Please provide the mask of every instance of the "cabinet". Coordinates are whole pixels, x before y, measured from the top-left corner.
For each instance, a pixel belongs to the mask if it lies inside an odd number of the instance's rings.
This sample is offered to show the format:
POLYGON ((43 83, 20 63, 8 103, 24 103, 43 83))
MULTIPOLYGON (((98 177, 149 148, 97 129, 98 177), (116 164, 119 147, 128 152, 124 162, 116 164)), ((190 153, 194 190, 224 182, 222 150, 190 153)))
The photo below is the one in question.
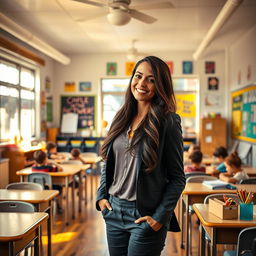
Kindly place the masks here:
POLYGON ((57 147, 58 152, 69 152, 74 148, 78 148, 82 151, 80 152, 96 152, 98 155, 100 151, 100 148, 105 138, 103 137, 91 137, 71 136, 63 136, 59 135, 56 137, 56 141, 57 147))
POLYGON ((47 141, 51 141, 56 143, 56 137, 59 133, 59 128, 47 128, 47 141))
POLYGON ((19 176, 16 175, 16 172, 32 164, 33 162, 33 155, 35 151, 41 150, 41 147, 36 146, 32 147, 31 148, 26 150, 22 150, 15 146, 16 147, 6 147, 3 152, 3 157, 8 158, 9 160, 9 183, 18 182, 20 181, 19 176))
POLYGON ((0 178, 1 176, 0 181, 0 189, 4 189, 5 188, 8 183, 9 185, 9 159, 3 158, 4 159, 0 159, 0 178))
POLYGON ((200 142, 201 150, 204 154, 208 155, 212 155, 216 147, 222 146, 227 147, 227 124, 226 119, 222 118, 202 118, 200 124, 200 142))

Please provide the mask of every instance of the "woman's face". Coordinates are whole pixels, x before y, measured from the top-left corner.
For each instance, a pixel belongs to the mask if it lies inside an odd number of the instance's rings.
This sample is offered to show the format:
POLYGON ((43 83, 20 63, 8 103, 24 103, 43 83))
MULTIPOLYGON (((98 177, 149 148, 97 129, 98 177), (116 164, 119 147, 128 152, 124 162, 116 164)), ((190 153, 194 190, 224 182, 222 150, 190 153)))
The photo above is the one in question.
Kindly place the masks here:
POLYGON ((150 64, 146 62, 142 62, 137 68, 137 69, 132 79, 131 86, 131 90, 133 95, 137 101, 141 101, 150 102, 155 94, 155 81, 150 64))

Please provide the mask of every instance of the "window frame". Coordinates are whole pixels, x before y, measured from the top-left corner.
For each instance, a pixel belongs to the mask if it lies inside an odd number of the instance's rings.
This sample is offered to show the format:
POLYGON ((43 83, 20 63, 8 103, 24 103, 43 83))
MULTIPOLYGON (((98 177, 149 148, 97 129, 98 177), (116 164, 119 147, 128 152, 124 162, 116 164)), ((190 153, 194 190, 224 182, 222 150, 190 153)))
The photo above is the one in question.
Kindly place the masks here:
MULTIPOLYGON (((34 102, 33 106, 34 112, 34 129, 31 125, 31 132, 34 132, 30 139, 31 141, 35 139, 39 138, 40 134, 39 128, 40 120, 40 110, 39 106, 40 98, 40 70, 38 66, 33 62, 32 61, 28 61, 24 58, 13 55, 1 50, 0 53, 0 60, 4 62, 9 63, 12 65, 15 65, 19 72, 18 83, 17 85, 11 83, 5 82, 0 80, 0 85, 18 90, 18 127, 17 134, 21 134, 21 93, 22 89, 23 90, 35 93, 34 94, 34 102), (21 72, 22 68, 29 70, 33 73, 34 77, 34 88, 32 89, 21 85, 21 72)), ((13 138, 10 138, 9 142, 1 141, 0 140, 0 145, 3 144, 7 144, 11 143, 13 138)))

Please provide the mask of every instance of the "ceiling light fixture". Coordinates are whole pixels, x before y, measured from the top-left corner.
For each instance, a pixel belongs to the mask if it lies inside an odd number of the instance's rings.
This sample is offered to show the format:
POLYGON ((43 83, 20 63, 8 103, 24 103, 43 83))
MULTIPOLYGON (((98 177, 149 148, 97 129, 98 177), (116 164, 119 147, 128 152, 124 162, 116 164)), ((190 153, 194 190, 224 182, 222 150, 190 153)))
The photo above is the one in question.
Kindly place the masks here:
POLYGON ((109 22, 113 25, 122 26, 122 25, 126 25, 131 19, 131 17, 129 13, 125 11, 118 9, 110 9, 110 13, 106 15, 109 22))
POLYGON ((218 32, 231 16, 242 2, 244 1, 242 0, 228 0, 221 10, 208 32, 201 43, 193 55, 193 57, 196 61, 202 53, 210 43, 216 35, 218 32))
POLYGON ((51 46, 47 43, 35 36, 30 32, 22 27, 6 16, 0 13, 0 28, 24 42, 43 53, 46 55, 63 64, 66 65, 70 63, 70 58, 64 55, 60 52, 51 46))

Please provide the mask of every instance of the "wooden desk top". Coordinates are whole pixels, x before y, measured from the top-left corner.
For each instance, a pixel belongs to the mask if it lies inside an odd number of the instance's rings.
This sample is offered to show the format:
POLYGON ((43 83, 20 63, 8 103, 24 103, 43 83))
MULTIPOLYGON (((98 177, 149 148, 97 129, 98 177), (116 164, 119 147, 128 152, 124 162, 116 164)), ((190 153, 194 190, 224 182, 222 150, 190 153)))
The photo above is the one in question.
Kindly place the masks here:
POLYGON ((36 229, 44 220, 48 219, 48 215, 49 214, 40 212, 30 213, 1 213, 0 211, 0 242, 7 242, 11 241, 20 240, 21 239, 32 231, 36 229))
POLYGON ((38 203, 47 202, 50 200, 51 200, 59 194, 59 191, 55 190, 44 190, 40 191, 30 190, 14 190, 0 189, 0 201, 22 201, 32 203, 38 203))
MULTIPOLYGON (((182 193, 184 195, 205 195, 219 193, 236 193, 236 190, 227 190, 229 189, 221 190, 214 190, 210 188, 209 188, 201 183, 187 183, 182 193)), ((244 184, 236 184, 233 186, 236 186, 238 190, 242 189, 246 189, 246 191, 256 193, 256 185, 244 184)))
POLYGON ((242 168, 249 176, 252 175, 256 175, 256 168, 255 167, 243 166, 242 168))
POLYGON ((251 221, 246 221, 238 219, 228 220, 224 220, 219 218, 213 214, 209 212, 209 205, 207 204, 193 204, 193 209, 194 207, 195 212, 203 225, 205 226, 212 227, 222 227, 220 228, 228 227, 232 228, 239 227, 251 227, 256 226, 256 216, 254 213, 254 219, 251 221))
MULTIPOLYGON (((60 166, 65 170, 62 172, 46 172, 52 176, 62 176, 62 177, 74 175, 81 171, 81 170, 85 170, 89 168, 91 166, 88 164, 84 165, 70 164, 60 164, 60 166)), ((29 168, 26 168, 16 172, 17 175, 21 176, 25 176, 31 173, 33 173, 32 171, 32 167, 27 167, 29 168)))

